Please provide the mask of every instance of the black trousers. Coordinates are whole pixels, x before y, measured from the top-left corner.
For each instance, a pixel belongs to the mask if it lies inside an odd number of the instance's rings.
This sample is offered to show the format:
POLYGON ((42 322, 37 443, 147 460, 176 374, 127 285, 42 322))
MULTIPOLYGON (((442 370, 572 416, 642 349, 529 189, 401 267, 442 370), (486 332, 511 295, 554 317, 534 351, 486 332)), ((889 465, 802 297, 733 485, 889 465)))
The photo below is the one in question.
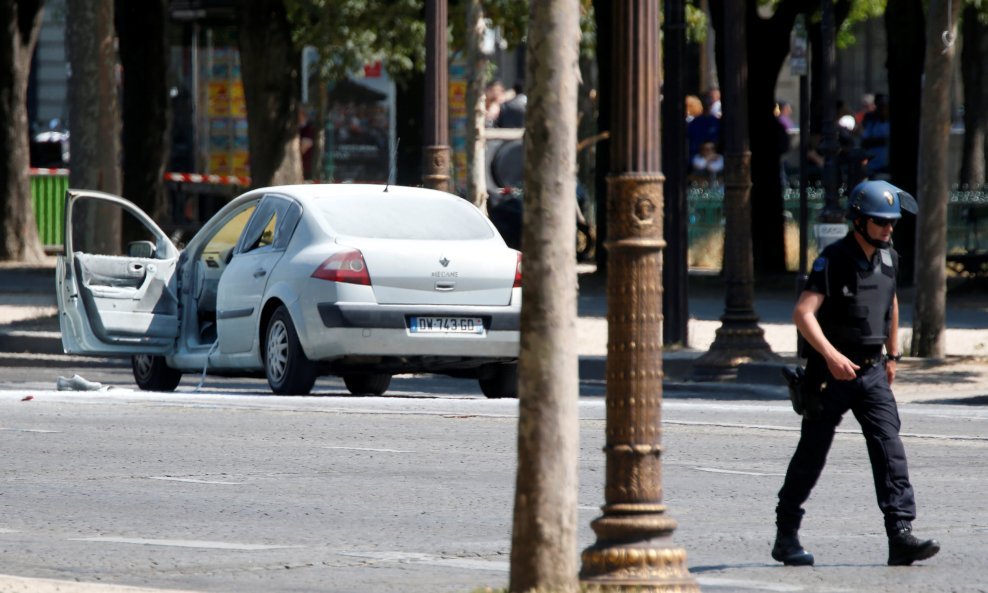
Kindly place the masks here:
POLYGON ((789 465, 783 486, 779 493, 777 512, 778 527, 798 529, 803 512, 802 506, 808 498, 822 471, 837 428, 844 413, 850 409, 860 424, 865 438, 872 469, 878 505, 885 516, 885 525, 889 534, 907 525, 915 518, 915 502, 913 490, 909 480, 905 450, 899 435, 900 421, 896 403, 888 382, 884 363, 860 369, 857 379, 849 381, 837 381, 830 377, 822 394, 822 413, 809 418, 803 418, 799 443, 789 465))

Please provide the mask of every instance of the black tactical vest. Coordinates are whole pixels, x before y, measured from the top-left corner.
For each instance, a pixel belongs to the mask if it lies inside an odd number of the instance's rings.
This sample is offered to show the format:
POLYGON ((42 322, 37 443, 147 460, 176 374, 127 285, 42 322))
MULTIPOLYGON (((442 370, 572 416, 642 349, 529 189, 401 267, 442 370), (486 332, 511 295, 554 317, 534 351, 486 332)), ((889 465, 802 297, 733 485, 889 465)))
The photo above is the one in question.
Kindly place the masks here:
POLYGON ((878 249, 869 263, 857 245, 848 240, 840 240, 824 249, 823 255, 826 260, 826 275, 827 289, 824 301, 817 314, 822 329, 829 341, 841 351, 880 346, 885 343, 890 331, 892 305, 896 288, 897 253, 891 249, 878 249))

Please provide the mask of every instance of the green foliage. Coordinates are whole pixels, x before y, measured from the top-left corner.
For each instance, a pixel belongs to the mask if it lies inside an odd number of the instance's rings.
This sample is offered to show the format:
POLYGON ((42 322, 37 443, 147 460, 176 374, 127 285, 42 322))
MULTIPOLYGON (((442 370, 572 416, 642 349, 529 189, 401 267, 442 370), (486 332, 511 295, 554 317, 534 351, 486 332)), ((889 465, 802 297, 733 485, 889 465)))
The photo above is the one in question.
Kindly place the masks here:
POLYGON ((706 13, 699 7, 694 4, 697 0, 691 2, 687 2, 685 14, 687 43, 702 43, 706 41, 708 26, 708 21, 706 13))
MULTIPOLYGON (((887 5, 887 0, 833 0, 835 6, 846 4, 848 8, 847 17, 841 22, 837 33, 836 42, 837 48, 844 49, 854 45, 857 41, 852 32, 853 26, 857 23, 874 18, 879 18, 883 16, 887 5)), ((780 4, 799 4, 803 0, 758 0, 761 14, 773 13, 780 4)), ((814 9, 809 19, 817 24, 820 20, 820 11, 818 2, 813 2, 814 9)))
MULTIPOLYGON (((482 0, 483 9, 490 26, 499 30, 501 38, 510 49, 526 42, 528 28, 529 6, 528 0, 482 0)), ((596 34, 592 0, 579 0, 581 10, 580 25, 582 33, 581 52, 586 56, 592 56, 596 46, 596 34)), ((449 17, 452 34, 451 50, 465 48, 465 28, 467 5, 466 0, 450 0, 449 17)))
POLYGON ((288 18, 293 30, 293 41, 299 49, 307 45, 315 47, 319 54, 320 74, 327 80, 339 79, 368 63, 381 60, 390 75, 399 78, 415 70, 423 71, 425 62, 425 20, 422 0, 285 0, 288 18))

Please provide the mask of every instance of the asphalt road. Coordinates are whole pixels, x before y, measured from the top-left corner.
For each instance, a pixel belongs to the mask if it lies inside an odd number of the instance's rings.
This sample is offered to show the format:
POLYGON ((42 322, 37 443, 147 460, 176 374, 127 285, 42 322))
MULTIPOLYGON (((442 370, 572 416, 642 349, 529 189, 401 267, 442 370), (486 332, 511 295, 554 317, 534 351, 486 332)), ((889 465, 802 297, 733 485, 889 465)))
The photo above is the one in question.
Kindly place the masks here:
MULTIPOLYGON (((0 591, 32 590, 33 579, 54 579, 69 593, 76 582, 231 593, 328 592, 470 592, 484 586, 506 587, 514 485, 516 401, 483 399, 473 381, 435 377, 397 378, 388 397, 349 397, 339 380, 321 379, 315 397, 273 397, 263 380, 208 379, 201 393, 193 392, 198 379, 189 376, 174 395, 133 392, 127 367, 63 367, 0 359, 0 573, 30 578, 21 590, 0 577, 0 591), (53 392, 53 376, 78 373, 113 387, 99 392, 53 392)), ((986 472, 988 409, 970 406, 903 404, 903 431, 919 505, 918 534, 939 537, 944 549, 938 557, 908 569, 885 566, 887 550, 863 441, 853 417, 847 416, 831 452, 830 463, 810 501, 801 539, 819 561, 812 569, 785 568, 770 560, 775 496, 797 438, 798 419, 782 401, 718 401, 677 393, 664 401, 664 490, 670 515, 680 523, 673 540, 689 553, 689 567, 705 591, 959 591, 988 591, 986 472)), ((579 512, 581 549, 595 542, 589 525, 603 503, 605 410, 600 385, 582 384, 579 512)))

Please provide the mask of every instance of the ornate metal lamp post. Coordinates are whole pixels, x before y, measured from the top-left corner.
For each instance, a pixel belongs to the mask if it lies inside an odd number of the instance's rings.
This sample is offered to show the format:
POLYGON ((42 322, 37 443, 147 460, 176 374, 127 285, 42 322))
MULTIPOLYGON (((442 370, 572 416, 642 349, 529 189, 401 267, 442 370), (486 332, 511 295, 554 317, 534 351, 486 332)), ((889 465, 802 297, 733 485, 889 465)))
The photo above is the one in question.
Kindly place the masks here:
POLYGON ((430 188, 445 191, 449 191, 450 173, 450 150, 448 136, 448 54, 446 36, 446 26, 448 18, 447 0, 426 0, 426 77, 424 138, 423 157, 423 185, 430 188))
POLYGON ((722 80, 725 157, 725 240, 723 269, 726 285, 725 311, 721 318, 722 323, 709 350, 695 362, 693 375, 696 380, 722 380, 736 377, 739 365, 746 362, 772 360, 777 358, 766 341, 754 308, 754 275, 750 221, 751 155, 748 146, 746 19, 746 1, 724 2, 725 66, 722 80))
POLYGON ((661 484, 662 321, 663 177, 660 171, 659 94, 660 53, 658 44, 659 0, 617 0, 612 4, 615 38, 624 41, 613 45, 613 117, 611 129, 611 174, 608 179, 608 335, 605 503, 601 515, 590 524, 598 537, 596 543, 582 552, 581 580, 590 586, 610 590, 699 592, 699 587, 686 568, 686 551, 673 546, 672 535, 678 523, 666 513, 661 484))

